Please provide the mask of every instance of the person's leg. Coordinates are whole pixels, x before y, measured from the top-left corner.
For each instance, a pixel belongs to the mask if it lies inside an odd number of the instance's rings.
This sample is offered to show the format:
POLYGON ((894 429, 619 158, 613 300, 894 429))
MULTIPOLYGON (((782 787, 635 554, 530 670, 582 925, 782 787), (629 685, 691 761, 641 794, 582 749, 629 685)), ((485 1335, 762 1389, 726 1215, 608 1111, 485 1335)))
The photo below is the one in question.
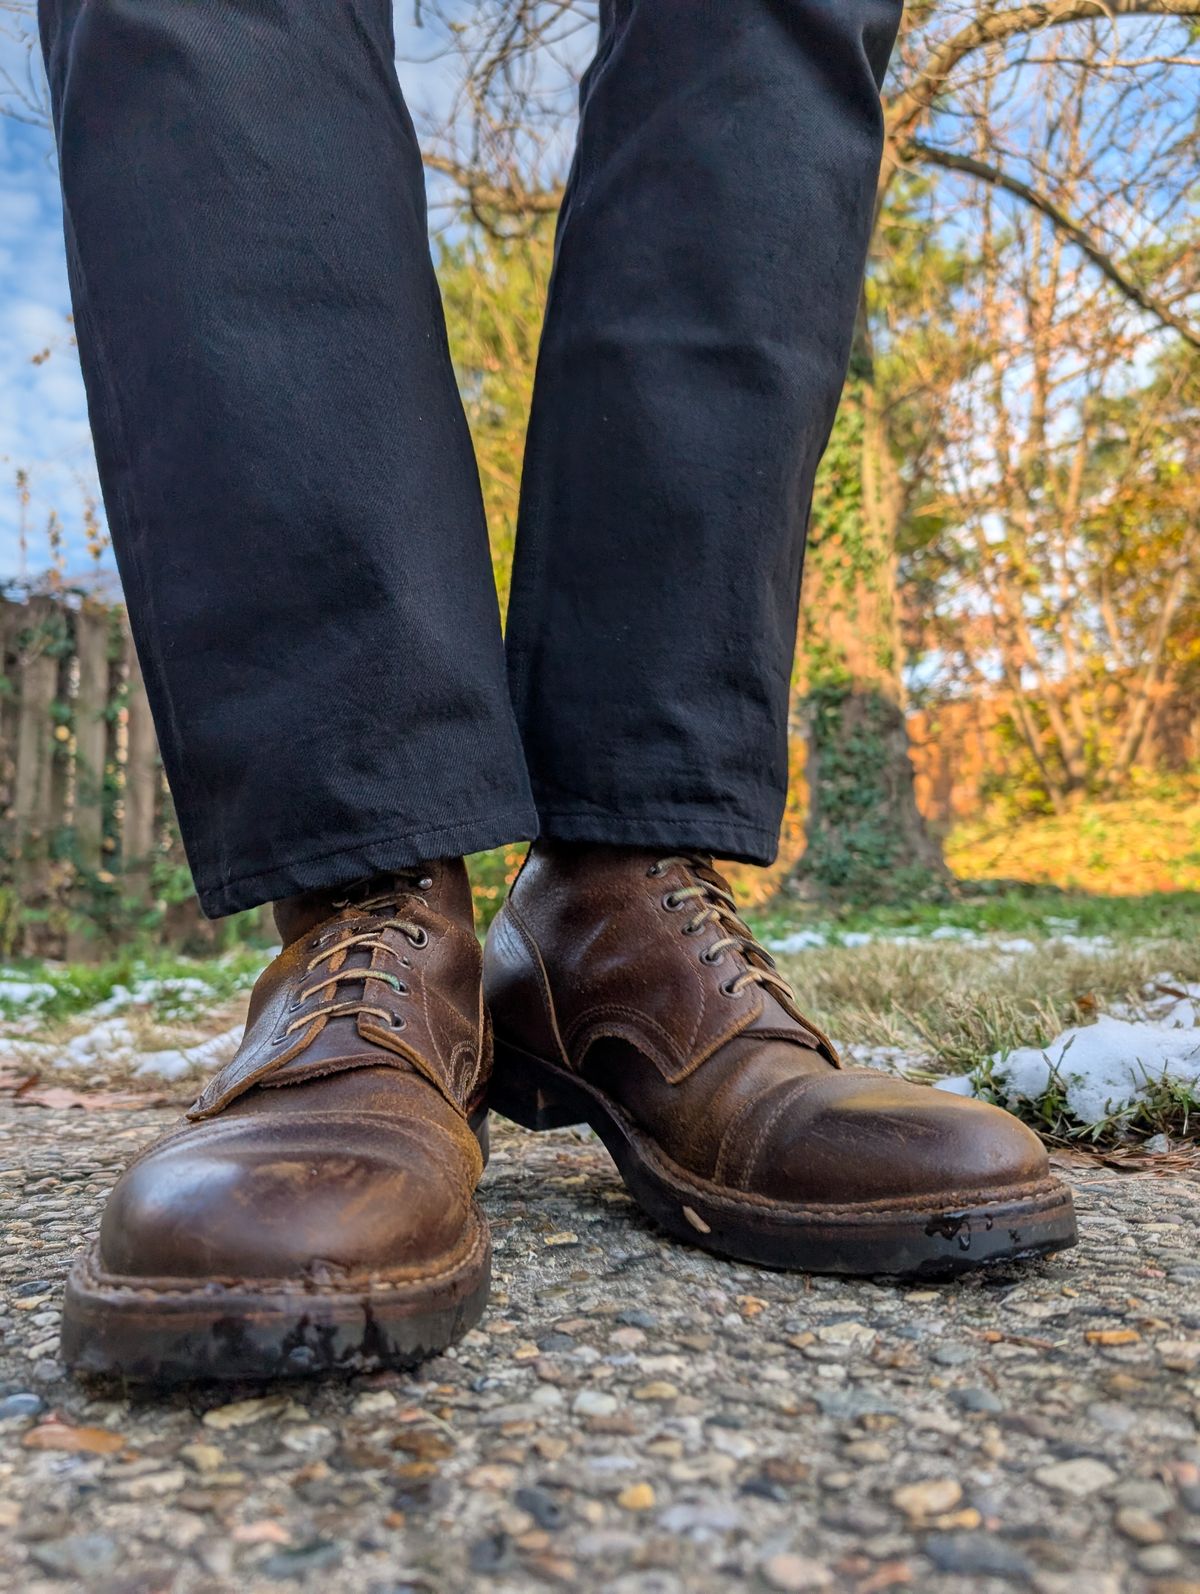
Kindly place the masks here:
POLYGON ((773 858, 786 794, 788 705, 804 535, 816 465, 829 433, 849 354, 868 241, 883 134, 878 90, 901 13, 898 0, 603 0, 600 48, 583 84, 578 147, 564 202, 532 411, 507 638, 510 674, 544 837, 704 849, 764 863, 773 858))
POLYGON ((496 1032, 495 1107, 535 1129, 587 1120, 604 1137, 636 1199, 671 1233, 720 1253, 772 1265, 855 1273, 945 1271, 1072 1243, 1072 1204, 1035 1135, 1006 1113, 865 1070, 845 1070, 740 917, 710 854, 770 861, 784 802, 788 697, 803 541, 813 479, 846 368, 871 220, 883 131, 878 89, 900 14, 900 0, 605 0, 600 51, 584 85, 580 142, 564 208, 535 398, 509 634, 510 669, 543 831, 488 937, 484 976, 496 1032))
POLYGON ((394 74, 390 0, 41 0, 41 21, 60 153, 71 283, 101 477, 124 588, 185 842, 205 911, 216 915, 273 899, 284 948, 255 985, 244 1042, 178 1127, 127 1170, 107 1203, 97 1244, 72 1269, 64 1317, 64 1352, 70 1365, 132 1378, 247 1377, 410 1362, 452 1340, 484 1310, 490 1265, 486 1224, 475 1203, 491 1051, 463 852, 532 834, 536 821, 510 706, 477 475, 452 372, 426 235, 421 160, 394 74))
POLYGON ((428 245, 420 154, 394 72, 390 0, 41 0, 40 16, 59 147, 71 287, 102 485, 118 563, 183 838, 205 912, 215 915, 437 855, 460 854, 533 834, 535 819, 508 697, 478 478, 452 370, 428 245))

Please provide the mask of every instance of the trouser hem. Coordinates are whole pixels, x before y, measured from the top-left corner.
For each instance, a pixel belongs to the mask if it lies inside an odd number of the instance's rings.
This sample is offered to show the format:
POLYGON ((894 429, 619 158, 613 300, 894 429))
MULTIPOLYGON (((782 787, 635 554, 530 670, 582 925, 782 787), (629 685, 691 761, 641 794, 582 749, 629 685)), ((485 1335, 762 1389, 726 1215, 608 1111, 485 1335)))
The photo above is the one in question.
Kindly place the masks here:
POLYGON ((540 813, 540 836, 545 839, 625 846, 663 847, 664 851, 691 850, 707 852, 723 859, 769 866, 778 855, 779 827, 759 827, 717 819, 690 811, 652 816, 628 816, 605 813, 542 809, 540 813))
POLYGON ((481 818, 462 820, 444 827, 368 840, 355 839, 319 854, 223 882, 207 884, 197 881, 199 901, 206 918, 217 918, 307 891, 326 889, 374 874, 413 866, 436 857, 455 857, 533 838, 538 832, 537 816, 530 807, 517 807, 481 818))

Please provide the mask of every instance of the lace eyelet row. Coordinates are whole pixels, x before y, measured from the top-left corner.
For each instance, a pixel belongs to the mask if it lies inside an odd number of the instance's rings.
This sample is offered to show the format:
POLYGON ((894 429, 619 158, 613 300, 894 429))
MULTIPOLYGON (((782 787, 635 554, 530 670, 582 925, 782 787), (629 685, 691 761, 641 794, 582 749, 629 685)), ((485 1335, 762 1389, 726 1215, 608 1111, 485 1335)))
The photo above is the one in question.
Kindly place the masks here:
MULTIPOLYGON (((773 973, 767 974, 752 967, 737 973, 718 986, 719 994, 731 1000, 742 996, 752 981, 782 983, 773 973)), ((668 891, 660 900, 661 909, 668 912, 678 912, 686 906, 689 899, 698 895, 693 887, 684 892, 668 891)), ((725 929, 722 909, 718 905, 715 911, 710 910, 707 917, 702 916, 699 923, 692 921, 685 925, 682 932, 687 935, 699 935, 709 920, 720 928, 725 929)), ((718 965, 724 961, 726 947, 733 944, 728 939, 715 943, 721 947, 714 957, 710 946, 699 952, 699 961, 710 966, 718 965)), ((661 861, 648 866, 645 874, 651 878, 660 876, 664 872, 661 861)))

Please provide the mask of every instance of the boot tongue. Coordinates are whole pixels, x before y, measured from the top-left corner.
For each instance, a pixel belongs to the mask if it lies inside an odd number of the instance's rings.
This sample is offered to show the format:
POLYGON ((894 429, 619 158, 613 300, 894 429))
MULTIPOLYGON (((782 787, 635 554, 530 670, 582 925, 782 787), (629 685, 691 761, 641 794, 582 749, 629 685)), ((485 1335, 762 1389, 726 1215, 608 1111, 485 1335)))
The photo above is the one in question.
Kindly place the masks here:
POLYGON ((291 945, 339 913, 346 914, 364 911, 357 906, 370 898, 385 895, 425 894, 437 884, 438 866, 421 864, 409 870, 371 876, 345 886, 301 893, 277 902, 273 905, 275 923, 284 947, 291 945))
POLYGON ((746 1035, 767 1035, 783 1041, 791 1041, 817 1053, 833 1068, 841 1068, 841 1060, 831 1040, 808 1019, 790 1011, 770 987, 762 987, 762 1010, 741 1034, 746 1035))

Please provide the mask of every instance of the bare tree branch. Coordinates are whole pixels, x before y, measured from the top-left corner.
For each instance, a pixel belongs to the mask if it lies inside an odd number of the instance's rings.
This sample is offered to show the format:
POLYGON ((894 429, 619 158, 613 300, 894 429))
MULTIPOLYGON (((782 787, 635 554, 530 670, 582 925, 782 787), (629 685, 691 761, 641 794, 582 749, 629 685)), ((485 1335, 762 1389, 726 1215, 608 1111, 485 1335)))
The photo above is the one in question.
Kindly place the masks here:
POLYGON ((462 192, 472 211, 477 214, 488 211, 511 217, 538 216, 555 213, 560 205, 563 191, 560 185, 545 189, 527 189, 514 179, 502 187, 480 172, 435 151, 424 150, 421 158, 428 169, 450 178, 462 192))
POLYGON ((1079 223, 1070 216, 1049 196, 1001 169, 977 159, 913 140, 908 147, 912 156, 949 170, 969 175, 1011 194, 1037 209, 1066 237, 1075 244, 1108 280, 1128 299, 1178 333, 1194 348, 1200 349, 1200 327, 1193 326, 1126 273, 1107 250, 1079 223))
POLYGON ((966 57, 987 46, 1001 44, 1025 34, 1075 22, 1129 16, 1200 18, 1200 0, 1038 0, 1006 10, 986 10, 931 51, 916 81, 892 101, 887 110, 887 129, 890 142, 902 157, 902 147, 944 91, 949 77, 966 57))

